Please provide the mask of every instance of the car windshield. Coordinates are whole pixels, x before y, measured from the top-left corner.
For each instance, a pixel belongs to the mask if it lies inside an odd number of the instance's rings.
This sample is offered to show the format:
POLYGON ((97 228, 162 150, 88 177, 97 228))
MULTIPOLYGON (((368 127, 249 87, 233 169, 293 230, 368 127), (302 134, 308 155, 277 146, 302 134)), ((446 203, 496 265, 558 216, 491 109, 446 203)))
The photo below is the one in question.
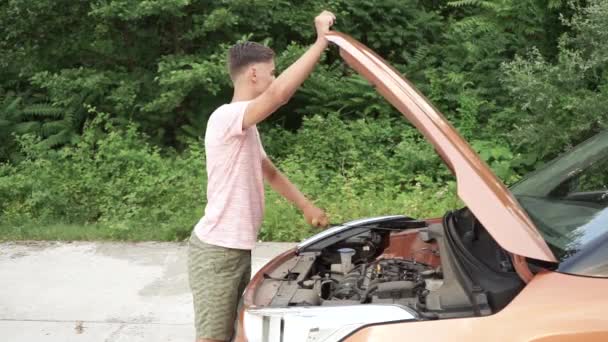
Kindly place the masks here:
POLYGON ((510 189, 535 224, 557 258, 562 262, 600 241, 605 241, 608 235, 608 131, 597 135, 578 146, 517 183, 510 189))

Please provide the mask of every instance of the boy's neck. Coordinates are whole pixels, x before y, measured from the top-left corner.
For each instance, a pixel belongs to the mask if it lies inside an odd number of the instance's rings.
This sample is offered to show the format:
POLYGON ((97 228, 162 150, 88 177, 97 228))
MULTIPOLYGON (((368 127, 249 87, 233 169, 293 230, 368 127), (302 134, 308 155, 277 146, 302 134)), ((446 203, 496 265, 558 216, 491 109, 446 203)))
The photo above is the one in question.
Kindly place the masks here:
POLYGON ((253 90, 253 89, 246 87, 235 87, 232 100, 231 102, 249 101, 252 100, 257 97, 257 95, 253 90))

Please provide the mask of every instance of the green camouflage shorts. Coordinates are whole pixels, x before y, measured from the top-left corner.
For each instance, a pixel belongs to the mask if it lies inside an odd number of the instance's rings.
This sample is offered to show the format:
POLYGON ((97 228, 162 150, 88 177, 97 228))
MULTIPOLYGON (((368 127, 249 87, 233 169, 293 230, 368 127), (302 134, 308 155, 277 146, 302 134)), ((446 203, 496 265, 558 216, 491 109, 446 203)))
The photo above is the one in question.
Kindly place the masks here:
POLYGON ((227 341, 232 337, 236 315, 238 302, 251 276, 251 251, 227 248, 208 244, 201 241, 193 232, 189 240, 188 257, 189 282, 193 297, 196 333, 197 339, 203 338, 227 341))

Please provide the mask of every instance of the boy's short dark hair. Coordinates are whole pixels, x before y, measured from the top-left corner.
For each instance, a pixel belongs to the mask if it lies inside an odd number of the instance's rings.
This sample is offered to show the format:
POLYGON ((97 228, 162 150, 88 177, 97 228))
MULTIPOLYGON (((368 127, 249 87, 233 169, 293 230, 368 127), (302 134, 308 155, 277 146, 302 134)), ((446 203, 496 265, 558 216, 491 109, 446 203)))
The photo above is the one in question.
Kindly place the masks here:
POLYGON ((228 64, 230 75, 232 79, 245 67, 253 63, 266 62, 271 61, 275 55, 273 50, 263 45, 253 42, 247 41, 245 42, 236 44, 230 48, 228 58, 228 64))

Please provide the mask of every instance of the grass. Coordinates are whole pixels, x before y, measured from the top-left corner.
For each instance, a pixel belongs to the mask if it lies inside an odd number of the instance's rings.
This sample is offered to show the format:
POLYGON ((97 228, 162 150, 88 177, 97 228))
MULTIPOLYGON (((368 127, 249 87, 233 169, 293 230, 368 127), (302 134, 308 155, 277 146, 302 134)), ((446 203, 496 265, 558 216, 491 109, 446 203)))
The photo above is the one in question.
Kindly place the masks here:
POLYGON ((59 241, 163 241, 183 241, 189 232, 183 231, 179 239, 171 236, 166 229, 146 229, 140 228, 120 230, 116 225, 92 224, 41 224, 29 223, 17 227, 13 226, 0 226, 0 241, 46 240, 59 241))
MULTIPOLYGON (((39 240, 68 241, 182 241, 188 238, 200 214, 188 210, 187 213, 175 213, 169 217, 167 221, 155 223, 135 221, 130 222, 118 220, 111 222, 88 224, 32 222, 12 220, 17 224, 10 225, 6 223, 0 226, 0 241, 39 240)), ((360 218, 396 214, 402 214, 417 218, 429 218, 441 216, 448 210, 464 206, 456 197, 453 188, 443 187, 444 188, 415 189, 401 193, 395 197, 394 194, 369 193, 361 195, 349 194, 345 191, 331 197, 324 197, 316 204, 327 210, 332 223, 337 224, 360 218)), ((274 192, 267 192, 265 217, 259 236, 262 241, 300 241, 319 232, 306 224, 302 215, 297 209, 274 192)))

